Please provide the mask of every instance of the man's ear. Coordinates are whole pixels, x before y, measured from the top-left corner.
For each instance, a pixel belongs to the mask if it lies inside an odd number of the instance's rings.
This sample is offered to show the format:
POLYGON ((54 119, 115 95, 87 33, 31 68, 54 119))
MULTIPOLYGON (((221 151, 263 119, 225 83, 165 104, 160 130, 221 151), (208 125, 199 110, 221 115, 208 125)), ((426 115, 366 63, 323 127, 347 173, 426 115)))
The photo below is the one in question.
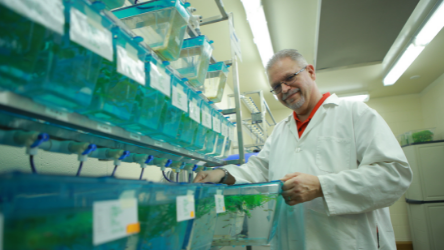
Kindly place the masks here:
POLYGON ((316 73, 313 65, 309 64, 310 65, 307 65, 306 69, 310 76, 312 80, 316 80, 316 73))

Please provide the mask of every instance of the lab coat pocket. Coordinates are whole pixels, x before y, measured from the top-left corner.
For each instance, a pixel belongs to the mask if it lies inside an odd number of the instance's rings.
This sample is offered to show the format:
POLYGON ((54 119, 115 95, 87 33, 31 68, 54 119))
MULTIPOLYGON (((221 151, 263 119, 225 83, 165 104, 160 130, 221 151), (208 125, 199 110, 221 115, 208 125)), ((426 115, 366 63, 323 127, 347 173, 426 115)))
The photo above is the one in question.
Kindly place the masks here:
POLYGON ((350 139, 346 138, 341 138, 329 136, 319 136, 317 140, 316 153, 316 164, 320 170, 331 173, 336 173, 345 170, 350 169, 350 148, 351 146, 350 139))
POLYGON ((315 210, 309 209, 308 211, 307 228, 309 229, 306 233, 307 243, 311 245, 310 249, 356 249, 357 247, 357 235, 358 235, 356 215, 346 215, 328 216, 315 210))

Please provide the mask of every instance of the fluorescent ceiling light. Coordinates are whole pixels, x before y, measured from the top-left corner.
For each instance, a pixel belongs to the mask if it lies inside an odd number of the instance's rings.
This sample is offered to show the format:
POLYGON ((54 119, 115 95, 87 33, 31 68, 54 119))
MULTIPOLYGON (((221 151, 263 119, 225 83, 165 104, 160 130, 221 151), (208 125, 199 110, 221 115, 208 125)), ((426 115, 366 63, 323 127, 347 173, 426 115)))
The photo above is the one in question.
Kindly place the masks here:
POLYGON ((356 101, 367 102, 369 99, 369 94, 363 94, 359 95, 355 95, 349 96, 338 97, 341 99, 345 100, 356 101))
POLYGON ((262 62, 265 68, 268 61, 274 54, 268 28, 267 23, 261 2, 261 0, 241 0, 245 9, 247 16, 254 38, 254 42, 256 43, 262 62))
POLYGON ((439 32, 444 26, 444 2, 441 2, 440 6, 438 7, 418 34, 415 39, 415 44, 425 46, 430 43, 433 39, 439 32))
POLYGON ((391 70, 390 71, 385 77, 383 80, 384 86, 386 86, 393 85, 407 69, 419 55, 425 47, 426 46, 415 46, 414 44, 410 44, 410 45, 407 49, 398 60, 391 70))
POLYGON ((393 85, 401 76, 419 55, 424 49, 433 39, 439 32, 444 26, 444 2, 443 0, 421 29, 408 47, 396 62, 395 64, 384 78, 383 81, 384 86, 393 85))

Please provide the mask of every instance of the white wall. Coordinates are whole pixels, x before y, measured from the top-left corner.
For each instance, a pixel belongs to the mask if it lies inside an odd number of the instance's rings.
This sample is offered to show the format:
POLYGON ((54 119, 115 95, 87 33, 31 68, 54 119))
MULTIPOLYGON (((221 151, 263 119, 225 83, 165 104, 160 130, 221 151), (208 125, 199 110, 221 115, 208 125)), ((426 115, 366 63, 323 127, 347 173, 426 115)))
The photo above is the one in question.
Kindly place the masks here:
MULTIPOLYGON (((415 94, 413 95, 404 95, 400 96, 371 99, 367 102, 368 106, 376 110, 385 120, 395 135, 398 135, 411 130, 420 129, 424 127, 424 122, 421 105, 421 99, 419 94, 415 94)), ((390 207, 390 212, 396 241, 411 241, 410 228, 407 213, 407 208, 404 195, 390 207)))
POLYGON ((421 92, 420 97, 421 101, 422 111, 424 122, 424 128, 436 128, 435 133, 435 139, 441 140, 444 139, 444 74, 438 78, 423 91, 421 92))

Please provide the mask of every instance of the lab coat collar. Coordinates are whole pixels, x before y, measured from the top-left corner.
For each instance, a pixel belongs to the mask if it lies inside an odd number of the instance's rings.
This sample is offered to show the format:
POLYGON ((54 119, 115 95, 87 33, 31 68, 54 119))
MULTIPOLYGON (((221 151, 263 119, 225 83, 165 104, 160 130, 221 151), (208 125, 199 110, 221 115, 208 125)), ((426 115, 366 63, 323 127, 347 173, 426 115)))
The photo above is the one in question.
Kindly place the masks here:
POLYGON ((340 101, 339 97, 335 94, 330 95, 327 99, 326 99, 322 105, 323 106, 328 104, 332 104, 339 105, 339 99, 340 101))
POLYGON ((298 141, 304 138, 306 134, 308 134, 310 130, 314 127, 324 118, 326 114, 326 110, 323 107, 326 105, 332 104, 335 105, 339 105, 339 100, 340 100, 336 94, 332 94, 331 96, 326 99, 322 105, 316 112, 304 132, 300 139, 296 127, 296 122, 292 114, 288 117, 287 118, 286 122, 290 122, 290 129, 291 133, 295 136, 296 140, 298 141))

